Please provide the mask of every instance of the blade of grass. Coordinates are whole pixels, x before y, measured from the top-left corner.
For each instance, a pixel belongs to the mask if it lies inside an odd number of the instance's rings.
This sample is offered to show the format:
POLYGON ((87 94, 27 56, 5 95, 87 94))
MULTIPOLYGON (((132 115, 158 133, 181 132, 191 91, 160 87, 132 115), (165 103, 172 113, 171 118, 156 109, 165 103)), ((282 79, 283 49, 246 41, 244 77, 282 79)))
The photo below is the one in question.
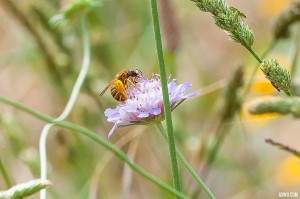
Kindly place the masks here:
POLYGON ((167 129, 168 137, 168 143, 172 168, 173 182, 175 189, 179 191, 181 190, 180 180, 178 167, 176 153, 175 141, 173 132, 173 128, 171 114, 170 104, 168 91, 167 78, 165 66, 164 61, 164 57, 162 47, 160 28, 158 15, 157 2, 156 0, 151 0, 151 8, 153 24, 155 37, 155 41, 157 50, 158 61, 159 65, 162 90, 164 106, 164 111, 167 129))
POLYGON ((129 158, 127 156, 123 151, 95 133, 81 126, 74 124, 70 122, 62 121, 56 121, 55 119, 38 112, 27 107, 22 104, 0 96, 0 102, 7 104, 26 112, 44 121, 49 123, 53 123, 56 127, 57 126, 73 130, 78 133, 85 135, 112 152, 113 153, 119 158, 125 162, 135 171, 162 189, 170 193, 171 193, 179 198, 185 199, 189 198, 182 193, 176 190, 156 177, 147 172, 142 168, 136 164, 129 158))
MULTIPOLYGON (((194 178, 197 182, 207 194, 208 195, 210 199, 215 199, 214 195, 213 194, 206 185, 201 179, 193 168, 192 168, 184 157, 176 147, 176 153, 178 157, 182 163, 194 178)), ((168 137, 161 123, 157 123, 157 127, 167 142, 168 137)))

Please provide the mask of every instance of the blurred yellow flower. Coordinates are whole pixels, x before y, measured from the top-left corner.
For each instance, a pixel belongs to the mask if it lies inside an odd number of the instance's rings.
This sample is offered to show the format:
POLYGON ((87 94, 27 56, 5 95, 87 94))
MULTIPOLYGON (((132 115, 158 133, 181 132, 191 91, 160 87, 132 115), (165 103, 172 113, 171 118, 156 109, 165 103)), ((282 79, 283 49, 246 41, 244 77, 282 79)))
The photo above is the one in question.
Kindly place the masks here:
POLYGON ((268 95, 272 94, 276 92, 276 88, 270 83, 270 81, 265 78, 265 76, 262 71, 259 71, 254 80, 254 82, 253 82, 249 92, 251 93, 249 94, 264 94, 264 95, 268 94, 268 95))
POLYGON ((284 187, 299 186, 300 184, 300 158, 295 156, 291 156, 287 158, 278 166, 276 174, 276 180, 278 183, 280 185, 284 187))
MULTIPOLYGON (((242 116, 244 120, 251 120, 254 122, 251 122, 251 127, 259 127, 270 121, 270 119, 273 119, 280 115, 276 113, 265 114, 255 115, 251 115, 248 111, 248 105, 249 101, 250 101, 258 96, 262 97, 267 99, 278 92, 273 86, 267 78, 266 80, 265 74, 260 70, 259 69, 255 76, 248 95, 252 96, 248 101, 244 103, 241 112, 241 116, 242 116)), ((278 61, 283 68, 289 69, 291 64, 287 56, 281 54, 275 53, 270 56, 278 60, 278 61)), ((249 78, 250 74, 248 74, 249 78)))
MULTIPOLYGON (((272 85, 264 76, 263 72, 259 70, 256 76, 255 77, 250 89, 249 94, 255 98, 258 96, 262 96, 267 99, 269 97, 270 97, 277 91, 272 85)), ((273 114, 267 114, 253 115, 249 113, 248 109, 248 105, 251 100, 253 97, 250 98, 250 99, 243 104, 241 111, 241 116, 244 120, 253 121, 252 123, 251 121, 251 127, 259 127, 263 125, 271 119, 272 119, 276 116, 278 116, 279 115, 275 113, 273 114)))
POLYGON ((291 1, 291 0, 265 0, 261 1, 257 1, 258 7, 259 12, 260 10, 261 15, 263 15, 265 17, 273 17, 277 15, 284 9, 288 6, 291 1))
MULTIPOLYGON (((241 115, 243 119, 247 121, 247 120, 254 121, 252 122, 251 123, 251 127, 259 127, 263 125, 267 122, 271 120, 272 119, 276 118, 279 114, 275 113, 270 113, 257 115, 253 115, 249 113, 248 109, 249 103, 251 100, 244 103, 241 110, 241 115), (254 124, 256 125, 253 125, 254 124)), ((269 97, 273 97, 271 95, 267 95, 267 96, 262 97, 268 99, 269 97)))

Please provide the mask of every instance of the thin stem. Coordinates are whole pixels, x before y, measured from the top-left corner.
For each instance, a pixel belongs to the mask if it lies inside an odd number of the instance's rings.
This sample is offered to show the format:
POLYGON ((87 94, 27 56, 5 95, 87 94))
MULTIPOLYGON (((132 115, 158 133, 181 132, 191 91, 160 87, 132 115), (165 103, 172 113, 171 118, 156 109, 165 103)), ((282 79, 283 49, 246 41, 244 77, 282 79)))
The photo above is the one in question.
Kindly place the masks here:
MULTIPOLYGON (((214 195, 213 194, 206 185, 197 174, 195 170, 191 167, 187 161, 177 148, 176 147, 176 152, 177 156, 181 161, 182 163, 194 178, 197 182, 207 194, 208 195, 210 199, 215 199, 214 195)), ((167 142, 168 140, 168 138, 166 133, 161 123, 162 122, 160 122, 156 124, 159 130, 165 139, 167 142)))
POLYGON ((0 158, 0 171, 3 177, 7 187, 8 188, 12 187, 12 181, 11 181, 9 176, 0 158))
POLYGON ((113 153, 119 158, 125 162, 135 171, 147 179, 155 184, 162 189, 177 196, 179 198, 188 199, 188 197, 173 188, 152 175, 136 164, 129 158, 127 156, 123 151, 95 133, 83 127, 69 122, 63 121, 58 121, 53 118, 50 117, 42 114, 31 109, 17 102, 12 101, 9 99, 0 96, 0 102, 7 104, 24 111, 46 122, 51 123, 52 123, 57 126, 73 130, 81 134, 85 135, 101 145, 113 153))
POLYGON ((172 121, 171 114, 169 96, 168 92, 167 77, 164 62, 164 58, 163 54, 161 37, 160 30, 159 20, 158 16, 157 1, 155 0, 151 0, 151 7, 154 31, 155 35, 155 40, 159 65, 161 82, 162 86, 162 90, 164 106, 164 112, 165 116, 168 135, 168 139, 169 149, 171 161, 173 178, 173 182, 175 189, 179 191, 181 190, 179 172, 177 162, 175 142, 174 138, 172 121))
POLYGON ((253 50, 252 48, 246 45, 244 45, 246 48, 254 57, 259 63, 262 63, 262 61, 258 56, 253 50))
MULTIPOLYGON (((252 54, 255 58, 255 60, 256 58, 258 62, 262 63, 262 61, 258 56, 253 50, 250 45, 249 47, 246 42, 242 39, 240 37, 239 42, 252 54)), ((239 38, 239 36, 237 35, 234 36, 237 38, 239 38)))
MULTIPOLYGON (((61 121, 65 119, 70 113, 75 103, 79 93, 82 85, 87 74, 90 62, 90 49, 87 23, 84 17, 82 17, 81 20, 82 35, 83 43, 83 61, 82 65, 81 70, 74 86, 69 100, 64 110, 61 115, 57 118, 56 117, 55 121, 61 121)), ((41 175, 41 179, 47 180, 47 165, 46 146, 46 142, 48 134, 50 130, 54 125, 54 123, 50 123, 46 125, 45 125, 43 129, 41 134, 39 146, 40 150, 40 157, 41 175)), ((40 198, 42 199, 46 199, 46 189, 42 189, 40 193, 40 198)))
POLYGON ((278 142, 274 141, 271 139, 265 139, 265 142, 274 146, 277 146, 278 148, 288 152, 298 157, 300 157, 300 151, 298 151, 288 146, 278 142))
MULTIPOLYGON (((247 83, 244 90, 243 95, 243 96, 247 96, 246 95, 249 91, 251 87, 252 83, 256 73, 257 73, 258 70, 261 62, 258 62, 260 63, 256 65, 253 70, 251 74, 250 75, 249 81, 247 83)), ((276 46, 278 40, 272 40, 271 44, 269 46, 264 52, 261 57, 262 57, 263 60, 269 52, 276 46)))

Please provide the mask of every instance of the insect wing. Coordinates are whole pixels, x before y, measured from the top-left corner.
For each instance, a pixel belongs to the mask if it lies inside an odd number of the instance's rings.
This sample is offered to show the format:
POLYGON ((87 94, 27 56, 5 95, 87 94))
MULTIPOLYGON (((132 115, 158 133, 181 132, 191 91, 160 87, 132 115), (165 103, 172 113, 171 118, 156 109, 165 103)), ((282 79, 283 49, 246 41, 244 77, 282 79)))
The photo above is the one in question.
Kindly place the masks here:
POLYGON ((104 89, 99 95, 100 96, 102 96, 108 89, 109 88, 113 85, 116 79, 113 79, 104 89))

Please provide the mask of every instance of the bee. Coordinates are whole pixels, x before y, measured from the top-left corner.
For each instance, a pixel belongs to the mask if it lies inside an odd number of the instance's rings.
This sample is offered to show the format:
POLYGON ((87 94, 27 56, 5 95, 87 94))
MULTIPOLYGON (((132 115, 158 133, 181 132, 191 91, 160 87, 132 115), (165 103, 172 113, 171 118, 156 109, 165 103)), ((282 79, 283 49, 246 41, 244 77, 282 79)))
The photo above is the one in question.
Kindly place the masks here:
POLYGON ((100 94, 99 96, 102 96, 110 87, 110 90, 112 97, 116 100, 120 102, 122 102, 128 99, 128 94, 127 90, 130 85, 133 86, 135 86, 139 77, 140 77, 143 75, 141 71, 138 69, 128 69, 118 73, 115 77, 104 89, 100 94))

